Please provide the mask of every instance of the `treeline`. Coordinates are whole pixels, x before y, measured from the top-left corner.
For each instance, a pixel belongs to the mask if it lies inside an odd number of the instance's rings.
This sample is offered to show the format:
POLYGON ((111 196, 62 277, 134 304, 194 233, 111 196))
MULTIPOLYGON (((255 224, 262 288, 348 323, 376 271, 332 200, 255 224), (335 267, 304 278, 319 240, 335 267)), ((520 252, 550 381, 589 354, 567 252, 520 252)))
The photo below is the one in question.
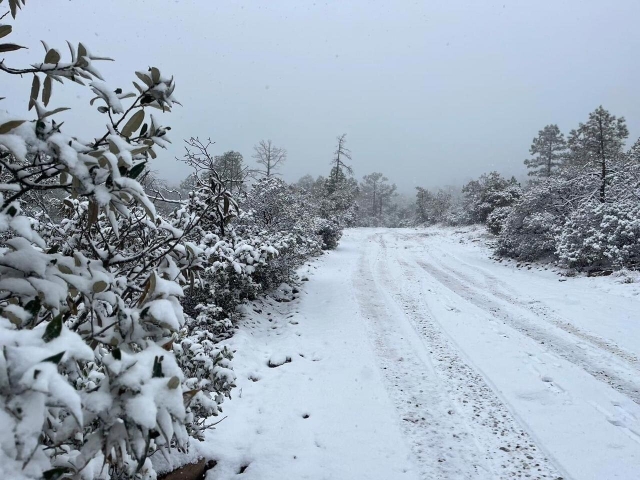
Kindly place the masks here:
POLYGON ((496 253, 502 256, 528 261, 551 260, 567 267, 582 271, 603 271, 624 268, 640 268, 640 139, 627 151, 625 145, 629 135, 624 118, 618 118, 599 106, 587 119, 565 137, 557 125, 548 125, 538 132, 530 148, 531 158, 524 161, 531 179, 522 187, 514 178, 506 179, 496 172, 492 172, 466 184, 457 198, 442 190, 434 193, 419 188, 416 202, 419 221, 426 224, 441 223, 452 225, 483 223, 497 236, 496 253))
MULTIPOLYGON (((357 181, 351 164, 352 154, 347 145, 347 137, 344 133, 338 137, 327 177, 306 175, 287 187, 292 191, 296 191, 305 195, 310 203, 317 206, 319 214, 324 218, 334 219, 342 227, 370 227, 379 226, 390 227, 409 226, 415 224, 415 209, 412 201, 405 201, 398 195, 396 186, 383 173, 375 172, 363 176, 361 181, 357 181)), ((287 157, 286 149, 274 146, 270 140, 261 142, 254 147, 256 154, 252 156, 262 168, 255 169, 245 163, 243 155, 235 151, 229 151, 213 158, 212 166, 219 174, 226 188, 242 198, 256 181, 265 178, 277 179, 280 174, 279 169, 287 157)), ((180 190, 184 196, 192 184, 192 177, 188 177, 181 185, 180 190)), ((165 187, 166 195, 170 197, 173 192, 165 187)), ((286 185, 284 181, 278 180, 282 185, 286 185)))

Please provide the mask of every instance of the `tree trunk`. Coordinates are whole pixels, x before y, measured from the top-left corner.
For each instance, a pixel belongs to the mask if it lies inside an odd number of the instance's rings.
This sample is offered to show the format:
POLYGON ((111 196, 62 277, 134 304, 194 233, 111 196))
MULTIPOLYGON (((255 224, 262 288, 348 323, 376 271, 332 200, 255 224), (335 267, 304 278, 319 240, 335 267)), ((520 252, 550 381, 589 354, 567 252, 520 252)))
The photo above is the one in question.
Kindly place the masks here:
POLYGON ((606 183, 606 178, 607 172, 606 165, 605 146, 603 129, 602 124, 602 120, 600 117, 598 123, 599 123, 600 143, 601 170, 600 202, 605 203, 606 183))

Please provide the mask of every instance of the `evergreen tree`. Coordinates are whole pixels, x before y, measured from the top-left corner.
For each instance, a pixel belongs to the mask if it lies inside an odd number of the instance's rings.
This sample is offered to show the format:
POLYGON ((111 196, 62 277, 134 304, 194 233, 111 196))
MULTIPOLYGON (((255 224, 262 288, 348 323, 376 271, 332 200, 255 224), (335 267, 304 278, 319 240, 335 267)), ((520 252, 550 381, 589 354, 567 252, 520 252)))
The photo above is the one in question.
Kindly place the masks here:
POLYGON ((365 213, 371 216, 379 216, 380 212, 379 204, 381 201, 381 195, 382 185, 388 181, 388 178, 378 171, 364 176, 360 191, 361 191, 362 205, 365 209, 365 213))
POLYGON ((601 106, 590 114, 587 123, 580 123, 578 129, 570 132, 568 143, 571 153, 571 162, 574 166, 585 167, 588 173, 598 174, 599 179, 599 201, 604 204, 606 197, 606 190, 609 183, 612 168, 615 163, 623 160, 623 148, 629 134, 624 117, 616 118, 601 106))
POLYGON ((534 138, 530 149, 530 153, 534 157, 523 161, 529 170, 528 175, 538 177, 551 177, 557 170, 563 160, 566 156, 566 140, 557 125, 554 124, 546 126, 538 132, 538 136, 534 138))
POLYGON ((386 176, 379 172, 375 172, 363 177, 363 181, 360 186, 360 194, 359 203, 363 210, 361 219, 365 225, 380 225, 383 214, 390 203, 390 199, 395 195, 396 188, 395 184, 389 184, 386 176))

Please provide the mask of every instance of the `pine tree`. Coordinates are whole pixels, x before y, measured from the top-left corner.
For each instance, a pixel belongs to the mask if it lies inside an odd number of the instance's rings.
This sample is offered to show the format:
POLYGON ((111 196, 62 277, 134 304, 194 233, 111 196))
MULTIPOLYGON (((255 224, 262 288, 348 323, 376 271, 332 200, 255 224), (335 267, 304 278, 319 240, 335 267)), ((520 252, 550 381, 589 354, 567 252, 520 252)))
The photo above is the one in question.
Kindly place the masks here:
POLYGON ((601 106, 589 115, 589 119, 586 124, 580 123, 578 129, 570 132, 568 143, 571 153, 571 163, 576 166, 585 167, 587 171, 599 175, 599 199, 602 204, 606 201, 606 191, 613 164, 623 159, 623 149, 627 138, 629 134, 624 117, 616 118, 601 106))
POLYGON ((361 193, 363 198, 363 202, 366 206, 369 216, 376 216, 380 214, 378 205, 381 200, 381 190, 382 184, 388 181, 388 178, 379 172, 375 172, 363 177, 363 181, 361 185, 361 193))
POLYGON ((551 177, 557 170, 566 156, 566 140, 557 125, 554 124, 546 126, 538 132, 538 136, 534 138, 529 153, 535 157, 523 161, 529 170, 528 175, 543 178, 551 177))

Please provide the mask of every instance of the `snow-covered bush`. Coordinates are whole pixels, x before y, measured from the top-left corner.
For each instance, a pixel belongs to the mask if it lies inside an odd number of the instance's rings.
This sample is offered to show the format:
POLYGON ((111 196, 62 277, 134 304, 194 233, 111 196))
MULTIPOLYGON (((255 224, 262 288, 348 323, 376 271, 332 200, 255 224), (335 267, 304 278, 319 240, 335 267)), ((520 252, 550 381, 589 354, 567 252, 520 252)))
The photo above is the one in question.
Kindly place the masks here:
POLYGON ((333 250, 337 248, 339 241, 342 236, 342 230, 336 221, 325 219, 318 219, 316 229, 318 234, 322 240, 322 244, 321 248, 324 250, 333 250))
MULTIPOLYGON (((335 223, 321 218, 317 215, 318 207, 305 193, 272 176, 263 178, 252 186, 240 206, 238 218, 231 224, 214 215, 211 219, 200 223, 197 250, 202 252, 205 263, 195 282, 187 288, 183 303, 186 313, 199 324, 207 325, 208 339, 214 342, 229 336, 238 316, 235 308, 244 301, 254 299, 259 295, 270 291, 282 284, 294 281, 295 269, 309 257, 320 254, 323 248, 336 246, 341 230, 335 223)), ((192 138, 191 145, 198 150, 190 152, 191 165, 197 155, 199 168, 195 179, 196 183, 216 172, 209 167, 207 146, 192 138)), ((191 193, 189 205, 199 203, 191 193)))
POLYGON ((520 187, 514 178, 508 180, 504 178, 497 172, 491 172, 488 174, 483 174, 478 180, 474 180, 465 185, 462 190, 464 197, 464 201, 465 209, 469 212, 474 223, 484 223, 492 212, 499 207, 507 207, 514 204, 521 195, 521 191, 520 187))
POLYGON ((318 208, 306 195, 277 178, 267 177, 255 183, 240 207, 245 211, 238 220, 236 227, 238 234, 248 238, 260 238, 263 245, 269 245, 278 252, 269 262, 260 263, 255 269, 254 278, 266 291, 278 286, 282 283, 289 283, 296 268, 307 258, 319 254, 324 244, 321 231, 329 222, 320 218, 318 214, 318 208))
POLYGON ((473 223, 472 217, 471 213, 467 211, 461 201, 457 200, 453 202, 448 213, 446 215, 444 219, 444 224, 450 226, 458 226, 469 225, 473 223))
POLYGON ((640 206, 637 201, 622 201, 609 203, 592 203, 583 205, 570 214, 558 237, 557 254, 561 261, 568 266, 584 270, 618 269, 623 267, 636 268, 640 267, 640 206))
MULTIPOLYGON (((106 86, 94 63, 102 59, 82 45, 69 45, 70 59, 64 61, 60 52, 45 45, 45 60, 26 69, 9 67, 3 60, 2 72, 31 77, 30 109, 36 118, 0 113, 0 316, 0 413, 3 432, 0 436, 0 470, 2 478, 156 478, 149 458, 155 451, 188 447, 189 435, 202 430, 202 415, 212 413, 233 382, 228 366, 229 352, 220 351, 199 366, 214 350, 205 339, 195 336, 180 304, 184 284, 194 283, 206 260, 197 246, 186 241, 210 210, 223 223, 232 217, 233 200, 217 185, 196 209, 180 207, 171 218, 161 219, 137 179, 167 141, 168 127, 162 127, 149 112, 150 107, 171 111, 175 83, 154 67, 137 73, 136 93, 106 86), (57 118, 67 108, 48 109, 54 81, 88 82, 108 129, 87 143, 64 132, 57 118)), ((13 15, 25 1, 10 0, 13 15)), ((2 28, 5 37, 12 29, 2 28)))
POLYGON ((488 216, 486 220, 486 224, 489 231, 497 236, 501 232, 506 221, 509 215, 513 208, 512 206, 502 206, 494 209, 488 216))
POLYGON ((503 220, 497 244, 497 254, 526 261, 553 257, 556 249, 556 235, 564 220, 567 210, 558 183, 552 180, 547 180, 538 183, 525 190, 519 201, 510 208, 507 216, 503 220))

